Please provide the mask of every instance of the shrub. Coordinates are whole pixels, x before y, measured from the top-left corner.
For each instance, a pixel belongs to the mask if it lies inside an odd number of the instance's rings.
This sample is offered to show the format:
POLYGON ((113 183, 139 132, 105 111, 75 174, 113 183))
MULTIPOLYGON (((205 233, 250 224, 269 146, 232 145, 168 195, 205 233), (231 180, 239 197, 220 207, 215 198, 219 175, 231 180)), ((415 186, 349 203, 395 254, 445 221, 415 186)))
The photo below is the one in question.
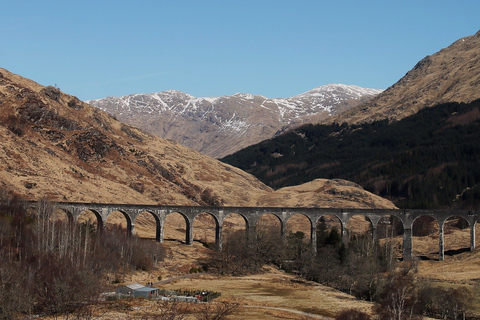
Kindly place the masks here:
POLYGON ((334 318, 337 320, 368 320, 372 318, 367 314, 361 311, 353 309, 349 309, 341 312, 334 318))

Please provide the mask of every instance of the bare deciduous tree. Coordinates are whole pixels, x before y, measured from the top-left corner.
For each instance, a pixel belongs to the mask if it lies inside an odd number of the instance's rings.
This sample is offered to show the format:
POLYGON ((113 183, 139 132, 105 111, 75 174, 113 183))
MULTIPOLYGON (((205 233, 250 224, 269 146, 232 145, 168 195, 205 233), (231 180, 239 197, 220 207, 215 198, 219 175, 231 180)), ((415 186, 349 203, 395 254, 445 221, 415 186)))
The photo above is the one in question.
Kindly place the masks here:
POLYGON ((199 313, 196 314, 196 318, 199 320, 222 320, 226 319, 230 315, 238 308, 238 303, 232 303, 222 302, 216 303, 208 302, 210 303, 205 303, 201 305, 199 313))
POLYGON ((370 320, 371 318, 369 315, 364 312, 357 310, 353 309, 349 309, 341 312, 334 318, 337 320, 370 320))
POLYGON ((28 293, 28 289, 31 284, 28 280, 32 280, 28 276, 25 279, 25 273, 14 266, 7 264, 3 259, 0 263, 0 319, 13 319, 15 314, 22 313, 29 313, 33 304, 32 298, 28 293))
MULTIPOLYGON (((191 308, 189 304, 184 302, 177 301, 163 300, 156 301, 157 311, 152 311, 146 312, 141 315, 139 319, 144 320, 181 320, 186 319, 191 308)), ((130 315, 127 319, 131 319, 130 315)))
POLYGON ((92 318, 88 314, 86 306, 95 304, 104 284, 105 274, 117 272, 124 267, 126 271, 132 268, 146 269, 153 266, 155 261, 163 259, 164 251, 161 245, 152 241, 140 241, 136 236, 126 236, 120 239, 116 233, 96 233, 89 224, 75 225, 66 220, 56 218, 56 208, 46 201, 40 201, 35 208, 35 214, 29 215, 21 204, 11 199, 0 199, 0 319, 12 319, 35 312, 48 314, 56 318, 60 315, 65 318, 72 316, 81 319, 92 318), (124 257, 119 253, 124 249, 124 257))
POLYGON ((434 287, 429 284, 427 284, 419 288, 420 301, 423 313, 430 316, 446 319, 465 319, 467 313, 470 307, 472 300, 472 293, 467 289, 448 288, 438 287, 434 287))
POLYGON ((379 296, 379 300, 375 308, 381 320, 382 319, 401 320, 408 319, 412 319, 417 317, 415 310, 418 301, 418 297, 415 289, 413 276, 411 274, 395 273, 390 275, 382 291, 379 296))

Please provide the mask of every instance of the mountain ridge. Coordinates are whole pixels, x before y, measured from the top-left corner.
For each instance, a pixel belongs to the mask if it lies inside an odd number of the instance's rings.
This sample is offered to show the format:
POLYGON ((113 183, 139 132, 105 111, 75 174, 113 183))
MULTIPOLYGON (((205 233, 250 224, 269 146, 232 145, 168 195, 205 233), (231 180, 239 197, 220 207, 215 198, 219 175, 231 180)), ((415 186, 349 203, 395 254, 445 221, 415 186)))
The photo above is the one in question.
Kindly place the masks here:
POLYGON ((385 119, 392 121, 397 121, 415 113, 424 108, 447 102, 463 102, 468 103, 480 98, 480 30, 475 35, 464 37, 437 52, 422 59, 398 81, 381 93, 369 101, 354 108, 319 122, 327 124, 335 122, 340 123, 356 124, 385 119))
POLYGON ((366 101, 381 91, 380 89, 369 89, 351 85, 330 84, 318 87, 290 98, 272 98, 244 93, 237 93, 229 96, 211 97, 196 97, 180 91, 174 90, 145 94, 133 94, 121 97, 111 97, 85 101, 122 120, 164 138, 171 139, 210 156, 218 158, 234 152, 244 147, 272 137, 288 129, 305 123, 316 122, 366 101))

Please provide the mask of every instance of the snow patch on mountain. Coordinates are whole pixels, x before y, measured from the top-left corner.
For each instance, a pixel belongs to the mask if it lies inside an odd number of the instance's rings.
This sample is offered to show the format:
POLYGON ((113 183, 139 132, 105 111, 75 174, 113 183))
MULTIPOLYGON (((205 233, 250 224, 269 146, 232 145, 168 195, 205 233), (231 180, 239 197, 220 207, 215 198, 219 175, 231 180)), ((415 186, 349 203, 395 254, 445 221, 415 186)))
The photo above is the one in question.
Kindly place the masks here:
POLYGON ((336 94, 342 96, 348 95, 351 98, 356 98, 361 97, 367 95, 376 95, 382 92, 382 89, 375 89, 365 88, 353 85, 337 84, 329 84, 327 85, 321 86, 296 96, 293 98, 314 97, 320 97, 324 98, 327 96, 326 93, 329 93, 335 96, 336 94))
POLYGON ((339 84, 330 84, 318 87, 293 97, 285 98, 268 98, 263 96, 246 93, 237 93, 231 96, 211 97, 195 97, 180 91, 174 90, 145 94, 133 94, 122 97, 109 97, 86 102, 114 115, 120 120, 143 128, 153 133, 183 143, 187 141, 192 145, 186 145, 200 151, 207 147, 211 138, 218 144, 221 136, 225 141, 226 147, 216 146, 213 156, 222 156, 232 148, 243 147, 243 142, 236 143, 237 139, 251 140, 256 143, 269 138, 288 127, 314 121, 320 117, 328 117, 353 106, 352 101, 358 100, 376 95, 382 91, 378 89, 369 89, 356 86, 339 84), (210 135, 210 138, 202 138, 202 135, 210 135))

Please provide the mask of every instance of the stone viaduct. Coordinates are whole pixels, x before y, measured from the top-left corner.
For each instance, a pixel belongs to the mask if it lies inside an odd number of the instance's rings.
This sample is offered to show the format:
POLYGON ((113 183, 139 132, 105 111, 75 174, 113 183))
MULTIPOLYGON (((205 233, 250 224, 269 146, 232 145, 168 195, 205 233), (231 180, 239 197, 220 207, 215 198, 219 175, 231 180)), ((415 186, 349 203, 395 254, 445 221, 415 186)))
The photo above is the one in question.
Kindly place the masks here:
MULTIPOLYGON (((476 211, 452 210, 421 210, 413 209, 409 210, 391 209, 353 209, 321 208, 290 208, 268 207, 219 207, 185 206, 144 205, 114 204, 76 203, 59 202, 54 204, 55 208, 59 209, 65 212, 71 222, 76 222, 79 216, 87 211, 92 212, 97 218, 99 229, 104 227, 109 215, 114 212, 121 212, 127 221, 127 229, 133 233, 136 218, 142 213, 152 214, 156 222, 156 241, 163 242, 164 235, 164 225, 166 217, 173 213, 179 213, 184 217, 186 225, 185 243, 191 245, 193 241, 193 227, 195 218, 202 213, 210 214, 215 219, 215 240, 217 249, 221 251, 223 242, 222 235, 222 229, 225 218, 229 215, 234 213, 240 215, 245 221, 247 237, 255 237, 257 224, 261 216, 265 214, 272 214, 277 217, 280 223, 282 236, 286 236, 286 229, 287 221, 293 216, 299 214, 307 217, 310 223, 310 230, 305 230, 307 235, 309 232, 313 250, 316 251, 316 226, 322 216, 331 215, 340 220, 342 239, 346 244, 348 242, 347 223, 349 219, 356 215, 364 216, 371 224, 372 240, 375 241, 377 227, 382 217, 389 216, 395 216, 402 222, 404 230, 403 239, 403 260, 412 260, 412 229, 414 221, 421 216, 429 216, 436 220, 439 226, 439 261, 444 260, 444 225, 449 218, 456 217, 463 218, 468 222, 470 230, 470 250, 475 250, 475 226, 480 217, 480 212, 476 211)), ((31 203, 31 207, 35 207, 35 203, 31 203)))

